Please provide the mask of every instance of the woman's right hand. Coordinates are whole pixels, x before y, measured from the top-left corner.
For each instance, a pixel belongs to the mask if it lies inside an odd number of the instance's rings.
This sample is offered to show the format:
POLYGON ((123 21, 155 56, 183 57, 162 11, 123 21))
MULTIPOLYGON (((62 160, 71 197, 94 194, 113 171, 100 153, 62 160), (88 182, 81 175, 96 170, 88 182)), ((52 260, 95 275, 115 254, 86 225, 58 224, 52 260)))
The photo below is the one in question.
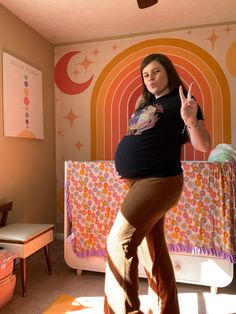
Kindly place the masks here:
POLYGON ((185 97, 182 86, 179 87, 179 94, 181 101, 181 116, 186 126, 189 127, 196 126, 198 122, 197 117, 198 104, 194 98, 192 98, 192 89, 193 83, 191 83, 189 87, 187 97, 185 97))

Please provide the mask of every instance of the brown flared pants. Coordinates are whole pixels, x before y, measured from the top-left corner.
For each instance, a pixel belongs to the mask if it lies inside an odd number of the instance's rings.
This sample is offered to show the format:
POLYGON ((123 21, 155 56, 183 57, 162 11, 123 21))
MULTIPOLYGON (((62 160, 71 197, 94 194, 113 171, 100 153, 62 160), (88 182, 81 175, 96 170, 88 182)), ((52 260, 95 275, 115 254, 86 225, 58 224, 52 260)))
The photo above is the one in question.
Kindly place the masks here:
POLYGON ((164 234, 164 217, 167 211, 176 204, 181 195, 183 184, 183 174, 177 176, 162 178, 147 178, 134 181, 131 186, 112 227, 107 239, 107 256, 105 282, 105 291, 104 314, 112 314, 143 313, 140 309, 140 301, 138 295, 139 282, 138 275, 138 264, 140 259, 146 272, 149 285, 149 293, 150 301, 149 314, 179 314, 179 309, 175 277, 172 264, 167 247, 164 234))

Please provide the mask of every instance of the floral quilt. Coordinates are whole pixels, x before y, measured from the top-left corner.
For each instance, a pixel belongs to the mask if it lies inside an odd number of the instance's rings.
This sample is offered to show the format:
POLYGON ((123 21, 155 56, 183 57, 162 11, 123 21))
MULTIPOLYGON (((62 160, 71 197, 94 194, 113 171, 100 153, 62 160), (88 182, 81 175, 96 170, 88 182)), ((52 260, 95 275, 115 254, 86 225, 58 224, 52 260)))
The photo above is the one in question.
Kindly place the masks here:
MULTIPOLYGON (((165 224, 165 232, 167 244, 170 252, 182 252, 194 254, 201 254, 220 257, 236 264, 236 179, 232 163, 228 162, 183 161, 182 165, 184 172, 184 188, 181 198, 176 207, 170 209, 166 215, 165 224)), ((77 256, 81 257, 92 256, 106 256, 106 238, 128 189, 125 184, 120 182, 115 170, 114 161, 93 161, 87 162, 65 161, 65 199, 67 213, 71 222, 72 244, 73 249, 77 256)))

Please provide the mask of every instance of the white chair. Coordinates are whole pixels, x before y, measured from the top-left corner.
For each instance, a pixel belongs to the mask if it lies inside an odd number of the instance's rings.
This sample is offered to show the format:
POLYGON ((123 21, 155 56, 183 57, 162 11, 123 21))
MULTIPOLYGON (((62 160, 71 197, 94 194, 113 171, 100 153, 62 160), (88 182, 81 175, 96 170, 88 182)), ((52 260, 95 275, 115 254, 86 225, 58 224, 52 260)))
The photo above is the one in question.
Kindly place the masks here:
MULTIPOLYGON (((21 267, 22 293, 23 296, 26 296, 26 258, 41 249, 44 248, 46 259, 47 266, 49 275, 51 272, 51 264, 49 250, 49 244, 53 241, 54 229, 54 225, 50 224, 19 223, 14 223, 0 227, 0 246, 11 252, 15 253, 20 259, 21 267)), ((1 205, 0 207, 0 213, 1 211, 1 205)))

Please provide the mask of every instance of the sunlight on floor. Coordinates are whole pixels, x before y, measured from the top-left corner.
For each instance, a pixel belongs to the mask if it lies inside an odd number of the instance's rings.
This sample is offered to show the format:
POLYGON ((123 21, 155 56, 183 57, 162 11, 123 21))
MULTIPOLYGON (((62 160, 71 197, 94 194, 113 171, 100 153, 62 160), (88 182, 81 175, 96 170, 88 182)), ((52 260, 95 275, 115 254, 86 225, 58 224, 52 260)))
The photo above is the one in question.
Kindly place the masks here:
POLYGON ((66 311, 65 314, 87 314, 96 314, 103 313, 103 302, 104 298, 102 297, 77 297, 79 298, 75 298, 74 302, 82 305, 87 308, 85 308, 77 311, 76 310, 70 311, 66 311))
POLYGON ((203 292, 203 297, 204 297, 207 310, 207 314, 236 314, 236 297, 235 295, 221 294, 214 294, 205 292, 204 294, 203 292))
MULTIPOLYGON (((74 314, 78 313, 83 314, 81 313, 88 314, 99 314, 103 313, 103 302, 104 298, 102 297, 77 297, 79 298, 75 298, 75 302, 80 304, 88 308, 83 309, 78 310, 80 311, 72 310, 74 311, 68 311, 64 314, 74 314), (95 309, 91 309, 92 306, 95 309)), ((181 308, 181 314, 189 314, 189 308, 193 309, 190 314, 199 314, 197 308, 197 295, 193 293, 186 296, 186 294, 181 294, 184 295, 180 298, 181 308)), ((149 308, 149 302, 148 295, 140 295, 141 307, 142 312, 147 312, 149 308)))
MULTIPOLYGON (((236 296, 232 295, 222 294, 214 294, 205 292, 200 296, 196 293, 180 293, 178 294, 181 312, 181 314, 189 314, 191 308, 191 314, 236 314, 236 296)), ((87 308, 71 311, 66 311, 65 314, 83 314, 98 314, 103 313, 103 297, 79 297, 75 298, 75 302, 81 304, 87 308)), ((140 295, 141 306, 141 310, 145 312, 148 310, 148 304, 149 304, 147 295, 140 295)))
POLYGON ((189 314, 191 308, 191 314, 199 314, 198 303, 198 297, 197 293, 178 293, 179 304, 181 312, 181 314, 189 314))
POLYGON ((236 295, 218 294, 209 293, 205 292, 200 295, 196 293, 180 293, 178 294, 181 312, 181 314, 189 314, 189 309, 191 309, 191 314, 236 314, 236 295))
MULTIPOLYGON (((77 310, 75 309, 71 311, 66 311, 65 314, 91 314, 102 314, 103 312, 103 306, 104 298, 102 297, 79 297, 74 299, 74 303, 75 305, 79 304, 85 307, 85 308, 77 310)), ((140 295, 141 306, 141 310, 145 312, 146 311, 148 310, 148 296, 146 295, 140 295)))

